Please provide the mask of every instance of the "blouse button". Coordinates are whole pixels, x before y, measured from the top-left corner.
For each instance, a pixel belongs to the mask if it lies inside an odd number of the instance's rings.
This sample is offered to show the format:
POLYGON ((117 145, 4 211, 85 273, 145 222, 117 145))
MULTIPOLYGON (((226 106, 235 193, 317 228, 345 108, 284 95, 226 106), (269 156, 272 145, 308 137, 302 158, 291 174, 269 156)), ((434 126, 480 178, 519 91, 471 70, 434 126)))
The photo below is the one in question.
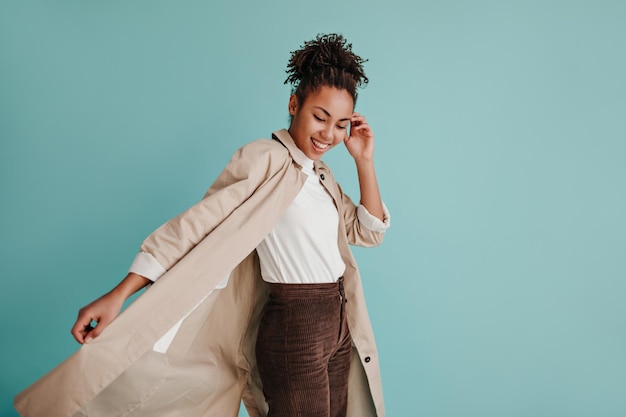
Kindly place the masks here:
POLYGON ((364 359, 366 363, 368 363, 372 360, 371 359, 368 355, 368 357, 364 357, 366 358, 364 359))

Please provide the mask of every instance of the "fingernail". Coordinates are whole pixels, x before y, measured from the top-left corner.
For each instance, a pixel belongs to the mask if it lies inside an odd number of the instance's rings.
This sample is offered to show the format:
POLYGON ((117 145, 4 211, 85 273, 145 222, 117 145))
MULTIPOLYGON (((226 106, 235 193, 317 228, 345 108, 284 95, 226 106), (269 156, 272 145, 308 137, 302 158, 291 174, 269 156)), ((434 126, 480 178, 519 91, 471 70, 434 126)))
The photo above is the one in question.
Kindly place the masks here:
POLYGON ((91 337, 89 337, 85 339, 85 343, 89 343, 94 340, 93 339, 92 337, 91 337))

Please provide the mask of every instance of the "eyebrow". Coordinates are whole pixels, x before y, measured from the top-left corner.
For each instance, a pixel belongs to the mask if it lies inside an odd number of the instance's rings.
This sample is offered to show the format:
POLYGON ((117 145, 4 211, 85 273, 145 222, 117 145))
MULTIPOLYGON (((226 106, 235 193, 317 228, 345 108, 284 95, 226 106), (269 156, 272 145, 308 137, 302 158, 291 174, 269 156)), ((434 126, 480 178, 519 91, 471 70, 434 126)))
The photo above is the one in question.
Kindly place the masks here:
MULTIPOLYGON (((322 107, 318 106, 313 106, 313 107, 318 109, 322 111, 326 114, 327 117, 332 117, 328 111, 322 107)), ((351 119, 349 118, 343 118, 338 121, 348 121, 351 119)))

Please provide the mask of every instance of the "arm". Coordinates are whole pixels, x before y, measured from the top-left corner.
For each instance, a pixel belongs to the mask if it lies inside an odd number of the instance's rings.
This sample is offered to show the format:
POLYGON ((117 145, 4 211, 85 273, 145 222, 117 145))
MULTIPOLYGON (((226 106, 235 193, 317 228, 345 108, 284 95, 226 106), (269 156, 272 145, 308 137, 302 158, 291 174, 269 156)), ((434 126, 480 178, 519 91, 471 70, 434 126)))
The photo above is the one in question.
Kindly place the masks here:
POLYGON ((374 164, 373 160, 355 160, 356 162, 359 184, 360 189, 361 203, 368 211, 372 215, 382 221, 384 220, 382 202, 374 168, 374 164))
POLYGON ((284 158, 275 158, 277 148, 281 152, 287 152, 281 145, 272 140, 260 140, 251 143, 239 149, 228 164, 208 190, 203 199, 179 215, 164 224, 145 239, 141 246, 140 250, 149 254, 166 270, 170 269, 184 256, 255 192, 267 178, 268 172, 277 172, 276 165, 282 165, 289 162, 284 158))
MULTIPOLYGON (((201 201, 163 225, 148 236, 141 245, 141 249, 162 272, 170 269, 208 234, 261 186, 266 177, 264 173, 277 171, 275 165, 287 163, 285 158, 270 158, 279 146, 282 153, 282 147, 274 141, 265 140, 253 142, 238 150, 201 201)), ((128 297, 151 282, 158 277, 144 276, 131 272, 112 290, 81 309, 71 332, 75 339, 80 343, 85 343, 98 336, 119 313, 124 302, 128 297), (90 325, 93 320, 98 323, 95 328, 90 325)))
POLYGON ((383 207, 374 167, 373 152, 374 154, 374 135, 365 118, 357 113, 353 113, 351 120, 350 134, 346 138, 344 142, 350 154, 354 159, 356 164, 360 190, 361 199, 361 203, 367 210, 372 215, 383 221, 384 219, 383 207))
POLYGON ((336 183, 341 199, 341 211, 349 244, 358 246, 369 247, 376 246, 381 244, 385 233, 390 225, 390 215, 384 204, 382 204, 383 214, 383 218, 382 222, 378 217, 372 215, 363 204, 355 205, 348 195, 343 192, 340 185, 336 183))
POLYGON ((125 300, 133 294, 151 282, 152 281, 135 273, 129 273, 116 287, 96 300, 80 309, 77 319, 71 331, 72 334, 79 343, 89 343, 93 338, 97 337, 110 322, 118 315, 125 300), (91 326, 92 321, 98 322, 96 327, 91 326))
POLYGON ((382 202, 374 167, 373 155, 374 151, 374 135, 365 118, 358 113, 354 113, 351 120, 351 132, 344 142, 350 154, 354 158, 357 169, 361 198, 361 204, 357 207, 341 189, 341 187, 337 184, 342 200, 344 220, 349 243, 353 245, 366 246, 373 246, 381 243, 385 232, 390 223, 390 215, 382 202))

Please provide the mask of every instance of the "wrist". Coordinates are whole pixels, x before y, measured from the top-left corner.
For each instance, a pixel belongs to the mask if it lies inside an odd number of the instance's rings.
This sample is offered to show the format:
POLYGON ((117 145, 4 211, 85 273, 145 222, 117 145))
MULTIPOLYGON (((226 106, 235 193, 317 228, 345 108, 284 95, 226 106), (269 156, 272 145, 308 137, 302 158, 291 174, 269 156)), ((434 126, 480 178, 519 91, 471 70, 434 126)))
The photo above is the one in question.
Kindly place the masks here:
POLYGON ((128 287, 122 285, 118 285, 110 291, 109 292, 108 294, 110 297, 120 301, 123 302, 129 297, 133 294, 132 293, 128 287))
POLYGON ((361 157, 359 158, 354 158, 355 163, 357 167, 357 169, 361 170, 362 169, 369 169, 374 167, 374 162, 373 157, 361 157))
POLYGON ((135 273, 129 273, 117 286, 110 291, 111 296, 125 300, 140 289, 144 287, 151 282, 149 279, 135 273))

